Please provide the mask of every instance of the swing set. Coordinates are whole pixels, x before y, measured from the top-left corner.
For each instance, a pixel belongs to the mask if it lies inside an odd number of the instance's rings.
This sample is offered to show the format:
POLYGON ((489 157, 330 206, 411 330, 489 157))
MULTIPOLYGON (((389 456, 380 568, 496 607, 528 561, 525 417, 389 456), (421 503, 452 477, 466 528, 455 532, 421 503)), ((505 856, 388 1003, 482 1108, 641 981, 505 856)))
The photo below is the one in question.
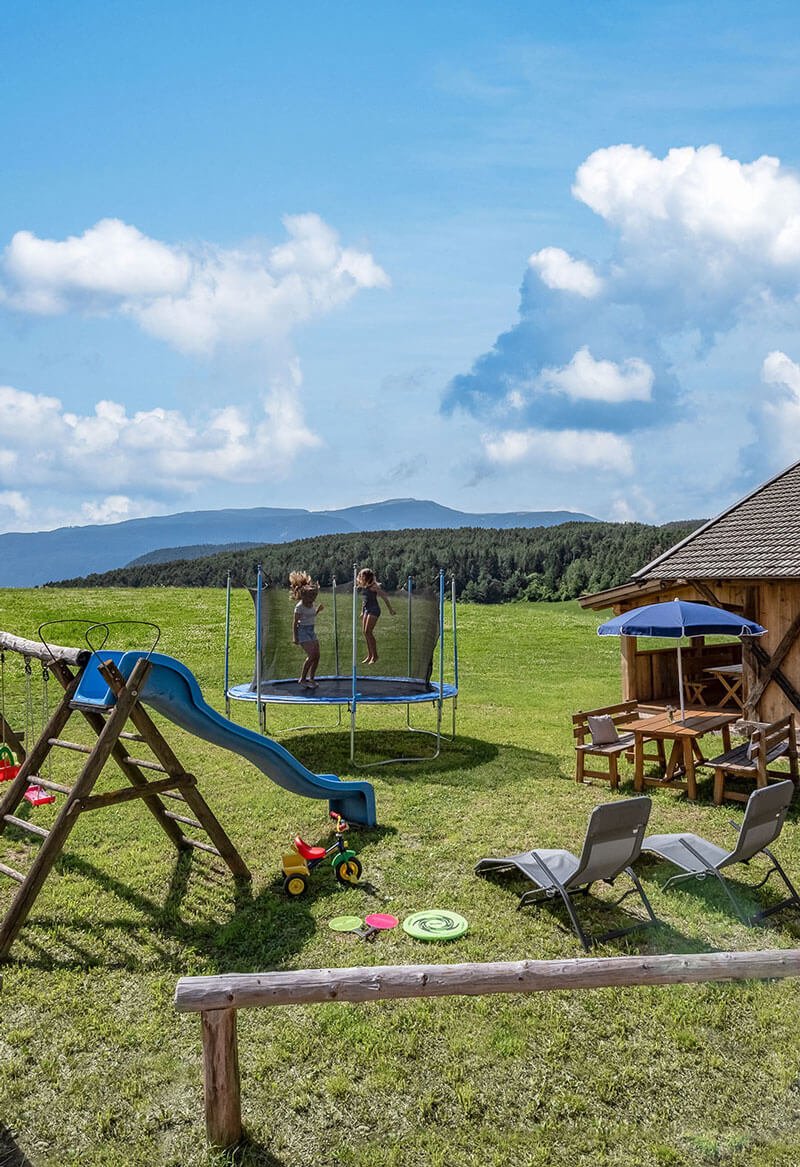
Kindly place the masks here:
POLYGON ((0 875, 20 885, 0 922, 0 960, 5 959, 81 814, 140 799, 179 852, 195 849, 222 859, 236 880, 252 879, 244 861, 199 790, 196 776, 185 770, 166 738, 139 700, 152 666, 149 660, 161 633, 154 625, 139 621, 92 622, 71 620, 49 622, 39 627, 39 643, 0 630, 0 854, 8 827, 42 841, 26 873, 0 860, 0 875), (104 660, 103 652, 112 624, 145 625, 155 632, 155 642, 138 660, 126 681, 110 656, 104 660), (6 698, 6 653, 18 654, 24 662, 24 734, 17 733, 10 723, 6 698), (53 624, 82 625, 88 649, 77 649, 48 643, 42 631, 53 624), (71 784, 54 780, 51 768, 52 754, 57 748, 80 760, 71 784), (17 814, 25 802, 33 809, 59 802, 53 823, 47 828, 17 814), (128 785, 97 794, 92 791, 109 761, 113 761, 128 785), (89 726, 93 740, 90 745, 63 737, 66 727, 73 717, 89 726), (112 692, 113 700, 103 706, 80 698, 95 680, 98 688, 112 692), (40 730, 36 734, 33 661, 41 663, 40 730), (51 712, 47 685, 53 676, 64 692, 51 712), (129 753, 129 742, 144 746, 150 757, 138 757, 129 753))

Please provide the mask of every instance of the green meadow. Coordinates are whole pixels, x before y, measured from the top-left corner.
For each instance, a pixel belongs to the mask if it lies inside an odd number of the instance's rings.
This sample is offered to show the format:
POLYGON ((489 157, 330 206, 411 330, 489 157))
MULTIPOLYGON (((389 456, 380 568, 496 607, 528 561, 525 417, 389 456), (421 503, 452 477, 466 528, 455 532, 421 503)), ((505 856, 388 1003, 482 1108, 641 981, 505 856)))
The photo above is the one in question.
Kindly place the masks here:
MULTIPOLYGON (((329 838, 325 804, 285 794, 245 762, 163 724, 168 738, 255 874, 250 891, 237 895, 228 873, 211 855, 178 856, 144 807, 132 803, 82 816, 2 971, 0 1006, 0 1165, 208 1167, 233 1161, 254 1167, 509 1167, 606 1167, 795 1167, 800 1158, 800 987, 794 982, 678 986, 245 1011, 238 1017, 246 1145, 234 1156, 208 1151, 204 1136, 199 1019, 173 1011, 174 984, 180 975, 346 965, 580 957, 583 951, 558 907, 515 910, 520 884, 475 878, 476 860, 533 846, 580 848, 590 809, 610 797, 607 784, 575 785, 570 713, 619 699, 619 642, 596 637, 597 616, 566 603, 458 607, 460 678, 457 737, 436 760, 372 770, 380 827, 349 833, 364 865, 363 886, 341 889, 328 865, 314 872, 308 897, 290 902, 281 890, 280 855, 296 832, 311 842, 329 838), (384 911, 400 916, 425 907, 450 907, 469 918, 468 935, 449 945, 425 945, 397 930, 368 945, 326 927, 332 916, 384 911)), ((194 670, 209 702, 222 709, 224 595, 216 590, 141 589, 0 592, 1 628, 33 638, 40 622, 65 617, 152 621, 162 629, 159 647, 194 670)), ((643 862, 639 871, 661 924, 597 949, 601 956, 796 947, 800 920, 786 912, 759 929, 742 925, 716 887, 698 883, 664 893, 665 866, 643 862)), ((292 710, 269 711, 270 730, 311 769, 351 776, 348 734, 328 709, 313 713, 313 729, 292 730, 292 710)), ((674 790, 654 792, 650 831, 693 830, 722 844, 731 839, 741 806, 712 807, 710 773, 694 806, 674 790)), ((42 672, 35 664, 28 697, 20 660, 7 653, 4 677, 6 715, 14 726, 38 732, 42 714, 42 672)), ((403 709, 363 712, 362 751, 403 750, 403 709)), ((252 666, 252 609, 248 596, 236 595, 231 679, 247 680, 252 666)), ((25 868, 37 845, 10 828, 0 842, 0 860, 25 868)), ((755 894, 756 867, 734 872, 734 892, 748 907, 779 894, 776 886, 755 894)), ((790 872, 800 878, 800 839, 794 815, 775 848, 790 872)), ((640 908, 631 897, 620 909, 581 905, 595 929, 621 923, 640 908)), ((76 756, 62 751, 53 763, 53 777, 75 775, 76 756)), ((114 630, 112 640, 147 642, 144 628, 114 630)), ((55 807, 25 811, 47 827, 55 807)), ((97 790, 120 784, 109 766, 97 790)), ((0 907, 16 885, 0 878, 0 907)), ((253 726, 252 710, 240 708, 233 715, 253 726)), ((430 722, 428 709, 414 713, 415 724, 430 722)), ((631 794, 630 766, 619 797, 631 794)), ((75 717, 68 736, 82 739, 75 717)))

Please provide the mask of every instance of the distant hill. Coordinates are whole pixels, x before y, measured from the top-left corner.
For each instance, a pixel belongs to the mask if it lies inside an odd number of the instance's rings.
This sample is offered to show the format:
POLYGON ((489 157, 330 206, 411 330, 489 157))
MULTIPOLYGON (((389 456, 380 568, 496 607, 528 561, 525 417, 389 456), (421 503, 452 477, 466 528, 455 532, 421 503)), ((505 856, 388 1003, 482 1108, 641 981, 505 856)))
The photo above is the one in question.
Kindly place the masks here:
POLYGON ((135 565, 96 575, 59 581, 55 587, 223 587, 229 572, 235 585, 254 585, 258 563, 262 564, 266 580, 281 589, 287 586, 289 570, 305 568, 324 586, 329 586, 334 576, 340 585, 349 586, 354 564, 369 564, 387 589, 402 587, 411 574, 417 588, 433 584, 441 566, 452 576, 458 598, 485 604, 519 599, 546 600, 566 599, 623 583, 637 569, 680 540, 697 524, 671 524, 661 527, 630 523, 573 522, 550 527, 423 529, 335 534, 291 542, 223 552, 201 558, 135 565))
POLYGON ((34 586, 56 578, 82 576, 114 569, 138 557, 166 549, 187 559, 183 549, 203 546, 229 546, 233 543, 267 545, 323 535, 363 531, 421 528, 451 529, 466 526, 484 528, 539 527, 579 520, 593 522, 592 516, 564 511, 517 512, 506 514, 468 514, 425 500, 395 499, 384 502, 328 511, 268 507, 189 512, 131 520, 110 524, 61 528, 54 531, 0 534, 0 586, 34 586))
POLYGON ((193 560, 228 551, 236 551, 243 550, 259 545, 251 542, 238 542, 234 543, 217 545, 207 543, 176 548, 163 548, 147 553, 132 560, 125 567, 133 567, 171 562, 178 560, 193 560))

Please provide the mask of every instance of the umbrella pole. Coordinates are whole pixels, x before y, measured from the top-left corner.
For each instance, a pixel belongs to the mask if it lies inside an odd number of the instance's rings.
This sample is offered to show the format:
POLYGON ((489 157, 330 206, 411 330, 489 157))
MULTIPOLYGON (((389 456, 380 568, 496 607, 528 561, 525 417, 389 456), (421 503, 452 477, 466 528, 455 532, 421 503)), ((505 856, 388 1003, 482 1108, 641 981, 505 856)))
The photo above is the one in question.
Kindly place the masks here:
POLYGON ((685 719, 685 713, 684 692, 682 668, 681 643, 679 639, 677 647, 678 678, 679 686, 681 722, 683 723, 685 719))

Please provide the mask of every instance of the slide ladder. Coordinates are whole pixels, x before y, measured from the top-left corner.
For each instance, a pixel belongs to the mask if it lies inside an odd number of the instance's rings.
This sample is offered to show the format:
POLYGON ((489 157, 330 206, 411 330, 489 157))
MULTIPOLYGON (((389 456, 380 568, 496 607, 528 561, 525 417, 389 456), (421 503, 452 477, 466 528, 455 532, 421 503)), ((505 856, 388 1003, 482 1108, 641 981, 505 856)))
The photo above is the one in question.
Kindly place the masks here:
POLYGON ((0 960, 6 957, 80 815, 133 800, 142 800, 177 850, 197 849, 222 859, 237 879, 251 879, 249 869, 200 792, 194 775, 186 771, 139 699, 152 666, 147 656, 141 656, 126 680, 111 658, 96 669, 114 697, 107 705, 77 701, 81 673, 75 674, 64 661, 55 661, 49 667, 64 689, 63 697, 27 757, 17 739, 20 772, 0 792, 0 837, 10 828, 43 841, 26 873, 0 861, 0 875, 19 883, 19 888, 0 924, 0 960), (49 830, 17 814, 31 785, 65 799, 49 830), (72 785, 55 782, 41 775, 46 759, 54 749, 70 751, 84 760, 72 785), (107 762, 113 759, 128 784, 109 792, 92 793, 107 762), (89 725, 96 739, 90 746, 62 737, 69 721, 77 715, 89 725), (127 743, 146 746, 151 756, 146 758, 131 755, 127 743))

